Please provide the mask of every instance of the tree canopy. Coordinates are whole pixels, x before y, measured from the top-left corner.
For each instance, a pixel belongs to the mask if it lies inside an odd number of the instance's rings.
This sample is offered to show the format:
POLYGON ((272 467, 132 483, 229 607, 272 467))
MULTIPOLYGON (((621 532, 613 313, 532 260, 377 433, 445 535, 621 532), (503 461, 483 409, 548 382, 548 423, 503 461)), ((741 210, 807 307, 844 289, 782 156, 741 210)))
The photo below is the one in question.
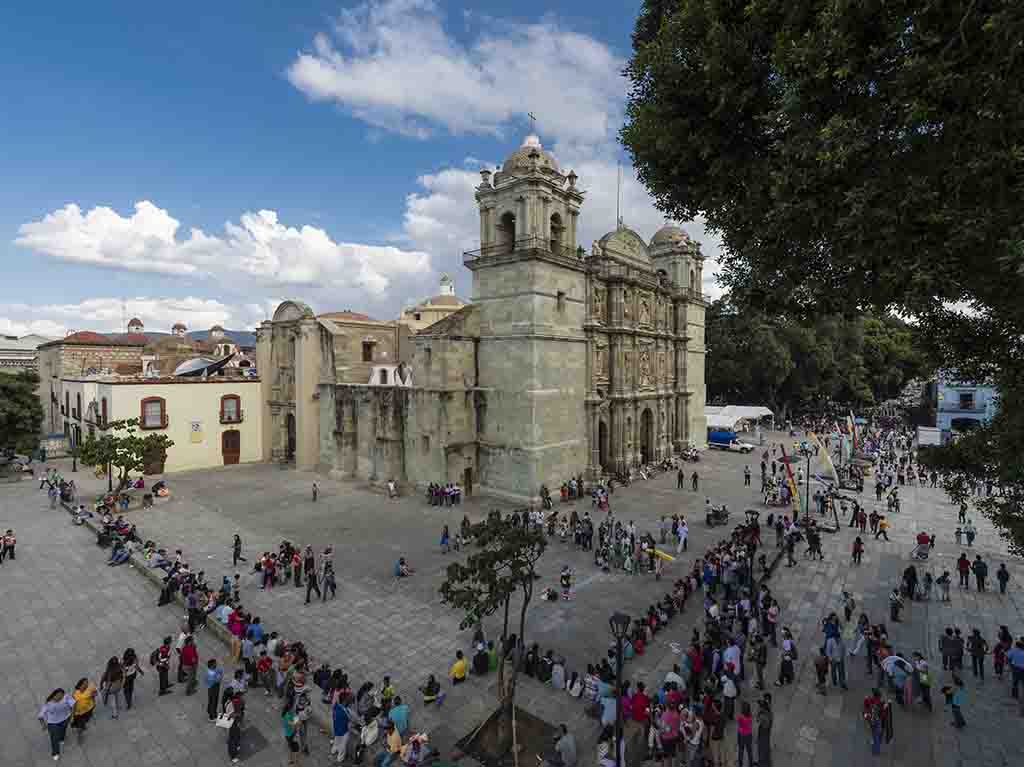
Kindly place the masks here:
POLYGON ((0 372, 0 450, 13 450, 24 453, 29 453, 39 447, 40 431, 44 417, 44 412, 36 390, 40 380, 38 374, 33 371, 26 370, 15 374, 0 372))
POLYGON ((110 466, 116 473, 118 478, 117 493, 128 486, 132 472, 143 472, 146 467, 155 464, 162 464, 166 458, 167 449, 174 445, 173 441, 162 433, 154 432, 143 434, 138 433, 139 419, 127 419, 110 422, 105 430, 97 436, 90 434, 76 449, 78 459, 86 464, 96 466, 110 466))
POLYGON ((706 328, 708 397, 711 402, 723 401, 733 404, 764 404, 774 411, 778 419, 786 419, 794 410, 821 409, 826 402, 843 409, 868 407, 898 396, 906 382, 927 372, 929 363, 917 347, 914 328, 894 317, 824 315, 813 321, 803 321, 737 306, 727 296, 714 302, 707 311, 706 328))
MULTIPOLYGON (((738 304, 796 318, 890 310, 915 319, 934 359, 946 372, 965 381, 992 380, 999 386, 1001 407, 1024 401, 1024 222, 1024 4, 1016 0, 961 0, 949 3, 902 0, 758 0, 747 2, 707 2, 703 0, 645 0, 634 30, 633 55, 626 69, 631 85, 622 138, 644 183, 666 215, 683 221, 700 215, 723 240, 721 278, 738 304)), ((957 465, 977 480, 995 471, 1003 488, 1001 514, 991 516, 1009 538, 1024 546, 1024 533, 1006 521, 1015 514, 1024 520, 1024 475, 1016 455, 1024 439, 1024 423, 1007 414, 971 435, 978 445, 987 440, 988 469, 953 452, 929 451, 929 459, 948 467, 957 465)))

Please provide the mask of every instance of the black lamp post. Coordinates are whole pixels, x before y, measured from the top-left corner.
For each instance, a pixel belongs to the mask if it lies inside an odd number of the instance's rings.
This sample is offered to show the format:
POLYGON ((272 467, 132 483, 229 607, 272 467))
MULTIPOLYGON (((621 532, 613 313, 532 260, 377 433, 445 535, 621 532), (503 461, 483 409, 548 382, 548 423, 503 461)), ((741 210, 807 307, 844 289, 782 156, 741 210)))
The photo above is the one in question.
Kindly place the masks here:
POLYGON ((615 752, 615 767, 621 767, 622 721, 621 699, 622 683, 623 651, 623 643, 626 638, 631 622, 630 616, 616 611, 609 619, 610 629, 616 641, 616 719, 614 748, 615 752))
POLYGON ((810 518, 810 504, 811 500, 810 493, 810 477, 812 450, 808 447, 804 447, 802 451, 806 460, 805 495, 805 521, 809 522, 810 518))

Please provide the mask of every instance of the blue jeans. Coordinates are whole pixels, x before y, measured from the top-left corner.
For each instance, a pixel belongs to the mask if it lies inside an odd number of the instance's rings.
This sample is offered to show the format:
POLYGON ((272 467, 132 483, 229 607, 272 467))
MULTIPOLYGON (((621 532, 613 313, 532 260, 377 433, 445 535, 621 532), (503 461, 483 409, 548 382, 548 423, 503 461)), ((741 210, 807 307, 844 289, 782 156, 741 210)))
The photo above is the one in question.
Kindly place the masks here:
POLYGON ((846 686, 845 663, 844 661, 833 661, 831 665, 831 677, 833 686, 846 686))
POLYGON ((70 721, 70 717, 61 723, 53 724, 48 723, 47 728, 50 739, 51 747, 51 756, 56 756, 60 754, 60 749, 61 745, 65 739, 68 725, 70 721))
POLYGON ((394 755, 385 748, 375 756, 374 763, 375 767, 389 767, 394 755))
POLYGON ((737 767, 742 767, 743 763, 743 754, 745 750, 748 758, 747 761, 748 767, 752 767, 754 763, 752 744, 753 737, 752 734, 745 735, 737 734, 738 741, 737 746, 737 767))
POLYGON ((873 755, 880 755, 882 732, 881 722, 871 723, 872 748, 871 749, 873 755))

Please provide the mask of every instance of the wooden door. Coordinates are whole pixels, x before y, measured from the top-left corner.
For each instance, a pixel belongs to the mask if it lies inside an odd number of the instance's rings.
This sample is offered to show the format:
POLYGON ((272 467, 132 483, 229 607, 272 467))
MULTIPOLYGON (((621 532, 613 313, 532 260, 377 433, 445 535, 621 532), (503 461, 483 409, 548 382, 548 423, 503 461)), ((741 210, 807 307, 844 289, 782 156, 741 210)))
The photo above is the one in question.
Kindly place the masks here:
POLYGON ((463 488, 463 494, 467 497, 472 495, 473 489, 473 470, 470 466, 464 469, 463 488))
POLYGON ((240 453, 240 432, 237 430, 229 430, 222 433, 222 453, 224 465, 233 465, 239 463, 240 453))

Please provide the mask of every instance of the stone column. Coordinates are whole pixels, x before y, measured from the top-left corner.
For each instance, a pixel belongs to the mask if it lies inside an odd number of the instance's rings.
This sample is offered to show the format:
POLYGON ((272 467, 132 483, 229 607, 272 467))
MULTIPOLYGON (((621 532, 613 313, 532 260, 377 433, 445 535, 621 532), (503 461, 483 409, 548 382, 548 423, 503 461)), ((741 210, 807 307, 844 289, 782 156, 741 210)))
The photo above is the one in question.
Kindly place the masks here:
POLYGON ((588 469, 589 479, 594 482, 600 475, 601 470, 600 466, 599 441, 600 436, 599 427, 599 408, 595 403, 589 406, 589 410, 590 458, 590 465, 588 469))

